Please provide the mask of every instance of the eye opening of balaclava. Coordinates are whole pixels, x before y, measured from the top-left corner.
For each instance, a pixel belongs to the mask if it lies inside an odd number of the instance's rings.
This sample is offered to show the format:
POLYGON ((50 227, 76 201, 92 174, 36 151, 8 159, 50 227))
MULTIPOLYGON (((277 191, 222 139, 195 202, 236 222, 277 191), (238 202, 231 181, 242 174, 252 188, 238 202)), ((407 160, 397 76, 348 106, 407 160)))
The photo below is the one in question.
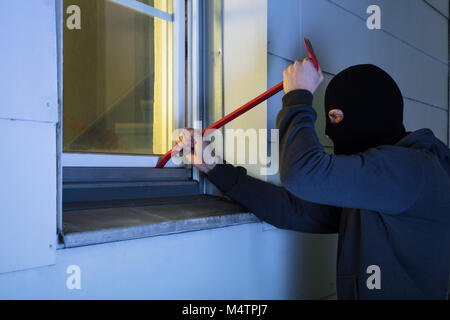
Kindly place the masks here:
POLYGON ((334 154, 354 154, 381 145, 393 145, 407 134, 403 125, 403 98, 400 90, 394 80, 384 71, 378 67, 366 64, 353 66, 344 70, 334 77, 326 89, 325 100, 326 134, 334 141, 334 154), (328 114, 332 109, 341 109, 345 115, 340 123, 331 123, 328 114))

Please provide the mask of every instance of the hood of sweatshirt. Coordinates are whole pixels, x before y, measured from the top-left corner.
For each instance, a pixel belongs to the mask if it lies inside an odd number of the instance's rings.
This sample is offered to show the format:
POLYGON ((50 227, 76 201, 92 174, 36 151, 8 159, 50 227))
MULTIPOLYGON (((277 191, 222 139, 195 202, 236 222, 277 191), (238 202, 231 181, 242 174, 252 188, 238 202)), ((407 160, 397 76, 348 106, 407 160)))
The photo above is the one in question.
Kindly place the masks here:
POLYGON ((410 148, 424 150, 429 152, 433 154, 438 158, 441 165, 446 172, 450 179, 450 150, 442 141, 435 137, 434 133, 429 129, 421 129, 414 132, 410 133, 406 136, 396 143, 396 145, 410 148))

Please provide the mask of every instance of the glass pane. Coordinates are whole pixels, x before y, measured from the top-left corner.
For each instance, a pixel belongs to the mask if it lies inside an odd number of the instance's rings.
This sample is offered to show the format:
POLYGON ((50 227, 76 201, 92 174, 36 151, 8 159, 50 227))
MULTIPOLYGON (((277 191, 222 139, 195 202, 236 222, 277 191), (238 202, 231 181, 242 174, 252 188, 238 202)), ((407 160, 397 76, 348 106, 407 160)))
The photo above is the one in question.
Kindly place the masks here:
POLYGON ((137 0, 138 2, 142 2, 162 11, 168 12, 168 13, 172 14, 173 12, 173 0, 137 0))
POLYGON ((147 16, 105 0, 64 0, 64 12, 69 5, 76 4, 81 8, 81 30, 70 30, 65 26, 63 34, 63 86, 63 152, 111 153, 116 154, 163 154, 171 148, 170 141, 172 131, 173 99, 173 75, 172 23, 147 16))

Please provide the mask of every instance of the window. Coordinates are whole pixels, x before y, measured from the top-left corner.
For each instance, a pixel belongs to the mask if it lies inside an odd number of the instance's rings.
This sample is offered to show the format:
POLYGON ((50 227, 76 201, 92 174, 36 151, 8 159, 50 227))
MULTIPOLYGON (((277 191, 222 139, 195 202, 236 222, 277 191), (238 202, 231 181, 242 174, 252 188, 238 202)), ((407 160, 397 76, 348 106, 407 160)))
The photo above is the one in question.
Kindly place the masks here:
POLYGON ((204 120, 204 127, 222 116, 222 20, 221 16, 222 0, 60 0, 62 17, 68 17, 67 7, 77 5, 81 11, 81 30, 72 30, 60 19, 60 64, 61 96, 63 101, 61 145, 62 155, 60 207, 58 219, 58 231, 65 248, 170 233, 204 229, 240 223, 255 222, 255 216, 244 215, 241 207, 220 197, 207 195, 216 192, 195 171, 186 167, 176 167, 169 162, 165 169, 154 169, 161 155, 171 148, 173 129, 194 125, 194 120, 204 120))
POLYGON ((154 166, 159 156, 169 150, 172 144, 172 133, 174 129, 186 126, 185 79, 187 61, 185 43, 185 0, 64 0, 64 13, 72 5, 77 5, 81 11, 81 29, 63 28, 63 166, 70 166, 123 166, 154 166))
POLYGON ((190 82, 185 75, 189 62, 186 52, 187 7, 191 0, 61 0, 61 53, 62 115, 61 147, 62 151, 62 205, 58 220, 58 231, 63 235, 64 213, 79 208, 130 206, 138 200, 142 203, 147 203, 159 198, 193 196, 200 194, 199 182, 192 178, 192 170, 184 167, 175 168, 170 163, 165 170, 153 169, 162 154, 171 148, 173 130, 189 125, 186 121, 186 84, 190 82), (80 28, 70 28, 67 23, 74 5, 80 9, 80 28))

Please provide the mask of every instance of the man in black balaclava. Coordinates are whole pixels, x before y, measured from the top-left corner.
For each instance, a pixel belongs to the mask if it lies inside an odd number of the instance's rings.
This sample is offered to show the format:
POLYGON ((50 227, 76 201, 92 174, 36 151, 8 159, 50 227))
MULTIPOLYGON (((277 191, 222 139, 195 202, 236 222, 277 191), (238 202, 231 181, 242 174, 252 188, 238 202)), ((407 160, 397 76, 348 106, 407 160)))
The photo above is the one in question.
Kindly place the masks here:
MULTIPOLYGON (((312 106, 313 94, 324 78, 321 71, 317 71, 309 59, 291 65, 284 73, 284 88, 283 107, 277 118, 277 126, 280 131, 280 178, 283 186, 279 187, 248 176, 245 169, 228 164, 212 165, 195 165, 226 195, 263 220, 280 228, 309 233, 339 233, 336 280, 338 299, 446 299, 450 269, 450 150, 426 128, 407 134, 403 126, 403 100, 399 89, 392 78, 377 66, 361 65, 348 68, 333 78, 326 91, 325 101, 326 119, 326 134, 334 141, 335 155, 328 154, 320 143, 314 128, 316 113, 312 106)), ((184 130, 181 145, 191 148, 190 130, 184 130)))
POLYGON ((326 129, 326 135, 331 138, 334 144, 334 154, 352 154, 365 151, 370 148, 382 145, 393 145, 407 134, 403 125, 403 99, 400 91, 394 80, 383 70, 373 65, 357 65, 349 68, 341 72, 331 81, 326 90, 325 99, 326 129))
POLYGON ((393 145, 407 134, 403 124, 403 97, 395 81, 384 71, 376 66, 367 64, 354 66, 344 70, 334 77, 327 87, 325 97, 326 135, 334 142, 334 154, 354 154, 381 145, 393 145))

